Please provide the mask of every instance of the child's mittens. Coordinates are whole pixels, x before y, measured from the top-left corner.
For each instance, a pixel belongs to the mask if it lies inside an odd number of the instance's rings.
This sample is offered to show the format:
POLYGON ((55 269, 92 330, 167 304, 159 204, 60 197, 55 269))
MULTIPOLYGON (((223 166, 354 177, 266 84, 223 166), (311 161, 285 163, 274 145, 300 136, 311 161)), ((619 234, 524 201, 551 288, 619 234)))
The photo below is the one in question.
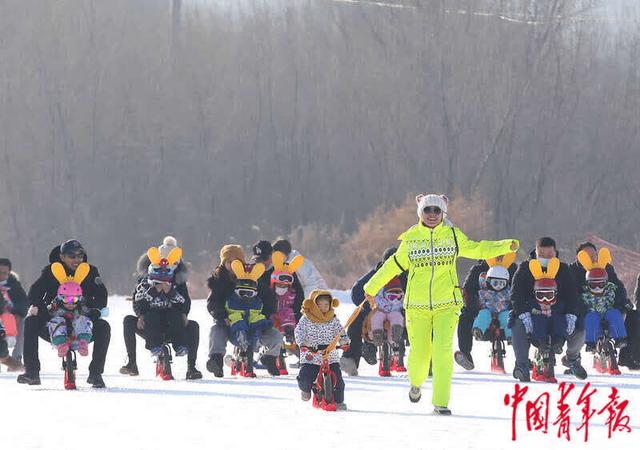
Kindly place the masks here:
POLYGON ((566 329, 567 335, 571 335, 575 331, 576 319, 577 319, 575 315, 571 314, 566 314, 566 319, 567 327, 566 329))
POLYGON ((339 340, 339 345, 340 347, 344 347, 350 345, 350 340, 348 336, 346 335, 342 335, 339 340))
POLYGON ((532 333, 533 329, 531 315, 529 312, 521 313, 518 317, 522 322, 524 326, 526 333, 528 334, 532 333))

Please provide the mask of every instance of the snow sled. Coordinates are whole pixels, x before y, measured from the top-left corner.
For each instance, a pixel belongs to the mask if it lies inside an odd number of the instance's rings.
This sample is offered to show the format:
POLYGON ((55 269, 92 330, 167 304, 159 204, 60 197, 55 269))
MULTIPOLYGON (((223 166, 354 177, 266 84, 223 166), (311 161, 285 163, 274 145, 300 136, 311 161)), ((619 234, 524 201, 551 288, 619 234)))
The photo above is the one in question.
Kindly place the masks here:
POLYGON ((166 381, 174 379, 171 368, 172 356, 171 350, 168 341, 164 341, 162 347, 162 351, 156 359, 156 376, 161 378, 162 380, 166 381))
POLYGON ((244 350, 237 346, 234 347, 233 355, 226 355, 224 361, 227 366, 231 368, 231 375, 237 375, 248 378, 255 378, 256 376, 253 369, 253 348, 251 345, 244 350))
POLYGON ((491 360, 491 372, 498 374, 505 374, 504 359, 506 355, 504 330, 503 332, 496 312, 492 312, 492 319, 490 324, 485 333, 482 333, 481 329, 475 328, 471 331, 476 340, 483 341, 491 341, 491 351, 489 355, 491 360))
POLYGON ((334 395, 337 382, 336 376, 330 369, 328 359, 323 359, 315 382, 312 387, 313 395, 313 407, 328 411, 336 411, 336 407, 334 395))
POLYGON ((603 336, 599 337, 596 342, 596 349, 593 358, 593 368, 600 374, 621 375, 618 364, 617 353, 613 339, 609 336, 608 327, 608 322, 602 318, 601 325, 603 332, 603 336))
POLYGON ((64 372, 64 386, 65 390, 76 390, 76 377, 75 373, 77 369, 76 353, 73 349, 74 339, 72 329, 72 321, 70 315, 65 315, 65 319, 67 332, 67 341, 68 349, 66 353, 62 358, 62 369, 64 372))

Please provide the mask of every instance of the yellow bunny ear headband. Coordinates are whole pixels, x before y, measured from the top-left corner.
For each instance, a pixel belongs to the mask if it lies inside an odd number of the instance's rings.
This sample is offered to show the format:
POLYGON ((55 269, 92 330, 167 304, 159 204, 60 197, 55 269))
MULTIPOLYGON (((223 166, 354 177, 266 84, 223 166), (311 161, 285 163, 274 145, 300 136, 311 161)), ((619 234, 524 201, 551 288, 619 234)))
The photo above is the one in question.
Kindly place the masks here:
POLYGON ((152 247, 147 250, 147 255, 152 265, 157 266, 174 266, 179 262, 182 257, 182 249, 179 247, 173 248, 169 253, 166 258, 162 258, 159 248, 152 247))
POLYGON ((63 265, 57 261, 51 265, 51 271, 53 275, 60 284, 63 284, 69 282, 73 282, 79 285, 83 282, 88 275, 90 271, 90 267, 88 263, 84 262, 79 265, 72 277, 67 275, 63 265))
POLYGON ((603 246, 598 253, 598 259, 594 262, 586 251, 582 250, 578 253, 577 258, 580 263, 587 272, 595 268, 601 269, 605 269, 607 265, 611 263, 612 257, 609 249, 603 246))
POLYGON ((236 258, 231 264, 232 270, 236 276, 240 280, 250 280, 256 282, 262 276, 265 271, 265 267, 262 263, 258 263, 253 266, 250 271, 246 272, 244 263, 236 258))
POLYGON ((501 266, 507 269, 515 262, 516 256, 516 252, 511 252, 504 255, 492 258, 486 260, 487 264, 491 267, 497 266, 501 266))
POLYGON ((293 274, 301 267, 304 262, 304 258, 300 255, 295 256, 291 262, 286 263, 286 255, 279 251, 275 251, 272 255, 272 260, 274 268, 270 281, 271 287, 273 287, 276 283, 290 285, 294 282, 293 274))

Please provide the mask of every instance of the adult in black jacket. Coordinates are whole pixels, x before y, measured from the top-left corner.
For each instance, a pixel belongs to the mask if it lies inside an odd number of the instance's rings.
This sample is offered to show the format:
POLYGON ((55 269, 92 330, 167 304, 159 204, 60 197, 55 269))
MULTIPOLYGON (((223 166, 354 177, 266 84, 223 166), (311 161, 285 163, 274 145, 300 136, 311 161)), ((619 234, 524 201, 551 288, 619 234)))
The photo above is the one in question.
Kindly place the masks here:
MULTIPOLYGON (((356 318, 349 327, 347 331, 350 341, 350 345, 347 351, 344 352, 340 362, 342 370, 350 376, 357 376, 361 356, 370 364, 375 364, 377 361, 377 348, 371 343, 363 342, 362 337, 362 329, 364 322, 371 310, 368 302, 363 308, 362 312, 356 318)), ((364 285, 368 282, 387 259, 394 255, 397 249, 394 246, 385 250, 381 260, 368 272, 359 279, 353 286, 351 290, 351 298, 354 305, 359 306, 365 299, 364 285)), ((403 272, 399 277, 402 285, 402 289, 406 290, 407 273, 403 272)), ((402 344, 399 349, 401 357, 404 355, 405 348, 402 344)))
MULTIPOLYGON (((471 353, 473 345, 472 328, 480 309, 479 297, 480 285, 479 279, 481 275, 489 270, 489 266, 485 260, 479 260, 470 270, 464 282, 462 291, 464 303, 459 320, 457 332, 458 334, 458 343, 459 351, 455 353, 455 361, 467 370, 471 370, 475 367, 471 353)), ((514 263, 512 263, 508 270, 511 281, 518 266, 514 263)))
POLYGON ((632 310, 628 311, 625 320, 625 325, 628 335, 628 345, 620 351, 619 360, 619 365, 628 367, 631 370, 640 370, 640 312, 638 309, 640 306, 640 273, 637 279, 634 297, 634 307, 632 310))
MULTIPOLYGON (((0 258, 0 304, 4 297, 5 307, 9 305, 10 311, 14 316, 16 320, 17 331, 16 342, 11 355, 14 363, 18 363, 14 367, 18 370, 22 370, 22 359, 24 343, 24 320, 26 316, 29 305, 27 295, 20 282, 17 275, 12 270, 12 264, 10 260, 6 258, 0 258)), ((10 371, 15 370, 10 367, 10 371)))
MULTIPOLYGON (((212 275, 208 280, 208 286, 210 290, 210 294, 207 300, 207 308, 214 320, 214 325, 210 328, 209 357, 206 368, 217 377, 223 377, 223 362, 227 344, 229 331, 228 314, 225 306, 227 300, 235 290, 236 278, 231 269, 231 262, 237 259, 244 261, 244 252, 240 246, 234 245, 225 245, 220 252, 220 263, 214 270, 212 275)), ((276 359, 280 352, 282 344, 282 334, 273 327, 261 332, 260 342, 266 349, 261 360, 271 375, 278 376, 279 372, 276 366, 276 359)), ((262 276, 258 281, 258 295, 263 303, 262 313, 267 317, 275 313, 276 309, 275 295, 269 285, 269 281, 262 276)))
MULTIPOLYGON (((25 372, 19 376, 17 382, 25 384, 36 385, 40 384, 40 364, 38 356, 38 336, 49 342, 50 338, 47 326, 49 318, 47 307, 56 297, 59 284, 51 272, 51 265, 55 262, 61 262, 68 275, 73 275, 80 263, 87 261, 86 251, 77 240, 70 240, 52 250, 49 257, 50 264, 45 267, 37 281, 31 286, 28 296, 30 305, 28 315, 25 321, 25 331, 24 360, 25 372)), ((110 339, 110 327, 107 321, 100 319, 100 310, 107 306, 108 292, 101 279, 97 268, 91 264, 89 274, 81 284, 84 297, 90 310, 89 315, 93 323, 93 349, 92 360, 89 366, 89 376, 86 382, 97 388, 105 388, 102 376, 110 339)))
MULTIPOLYGON (((120 368, 120 373, 134 376, 138 375, 136 344, 136 335, 145 338, 144 329, 144 321, 136 315, 126 315, 123 320, 123 333, 128 359, 127 363, 120 368)), ((199 324, 193 320, 188 320, 186 327, 186 344, 188 348, 186 380, 202 379, 202 374, 196 367, 196 362, 199 345, 199 324)), ((185 299, 185 314, 188 315, 190 311, 191 301, 187 285, 189 273, 189 265, 181 260, 174 272, 174 281, 177 292, 185 299)), ((137 284, 140 284, 147 273, 150 260, 145 252, 138 260, 136 274, 137 284)), ((163 245, 159 247, 162 256, 165 257, 171 249, 176 247, 177 243, 173 237, 168 236, 163 239, 163 245)), ((135 291, 132 296, 135 296, 135 291)))
MULTIPOLYGON (((529 260, 538 258, 544 269, 550 259, 558 255, 555 242, 552 238, 545 237, 537 240, 535 250, 531 252, 529 259, 520 264, 513 278, 511 299, 513 307, 511 316, 512 340, 516 361, 513 376, 521 381, 526 382, 530 381, 529 364, 529 351, 530 343, 528 335, 531 329, 530 315, 536 304, 534 289, 534 279, 529 268, 529 260)), ((566 263, 561 263, 556 278, 558 287, 556 309, 561 314, 567 315, 567 339, 568 345, 573 351, 580 341, 584 342, 584 330, 581 339, 576 327, 573 331, 569 326, 569 320, 575 320, 578 313, 577 292, 570 268, 566 263)), ((576 359, 570 362, 572 373, 577 377, 583 380, 587 376, 586 372, 580 364, 579 351, 576 359)), ((579 325, 573 322, 574 326, 579 325)))

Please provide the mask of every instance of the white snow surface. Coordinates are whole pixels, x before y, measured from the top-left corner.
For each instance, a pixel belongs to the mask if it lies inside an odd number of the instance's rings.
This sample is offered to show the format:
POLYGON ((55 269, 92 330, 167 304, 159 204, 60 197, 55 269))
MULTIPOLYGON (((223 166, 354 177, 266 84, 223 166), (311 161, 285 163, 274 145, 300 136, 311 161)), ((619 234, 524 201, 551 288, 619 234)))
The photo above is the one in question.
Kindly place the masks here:
MULTIPOLYGON (((117 373, 126 357, 122 335, 122 318, 131 312, 131 304, 122 297, 112 297, 109 302, 112 336, 104 377, 108 389, 96 390, 85 384, 89 358, 79 358, 78 391, 64 391, 60 361, 48 345, 40 340, 41 386, 18 385, 15 373, 0 372, 0 396, 2 408, 3 436, 0 440, 3 449, 187 449, 245 448, 268 449, 336 449, 340 448, 429 449, 576 448, 636 448, 640 433, 640 373, 630 373, 624 367, 622 376, 598 376, 588 367, 590 383, 599 390, 594 397, 594 407, 604 407, 612 384, 619 389, 621 398, 630 402, 626 412, 631 418, 632 433, 616 433, 608 440, 604 416, 594 416, 591 421, 589 442, 584 443, 582 434, 575 431, 580 422, 580 411, 576 405, 577 393, 585 384, 568 375, 559 375, 559 381, 575 382, 576 388, 569 396, 571 411, 571 442, 559 439, 552 423, 557 415, 557 385, 531 383, 525 400, 532 400, 545 390, 551 394, 549 434, 526 432, 524 401, 518 408, 517 442, 511 442, 511 408, 503 404, 505 393, 513 394, 515 380, 509 375, 496 375, 489 372, 489 344, 475 341, 473 353, 476 369, 470 373, 455 365, 450 406, 454 414, 448 418, 432 414, 430 379, 424 384, 422 401, 410 404, 407 394, 409 386, 406 374, 383 378, 377 376, 377 368, 361 361, 359 377, 345 377, 347 412, 323 412, 300 400, 294 369, 289 376, 271 377, 262 369, 255 380, 231 377, 227 367, 223 379, 214 378, 206 369, 209 327, 212 323, 204 301, 194 301, 190 318, 199 321, 201 332, 198 366, 205 376, 201 381, 185 381, 186 358, 180 358, 172 364, 177 380, 165 381, 155 378, 154 365, 142 340, 138 339, 138 364, 141 374, 136 378, 117 373)), ((335 291, 342 304, 338 311, 343 322, 353 310, 348 291, 335 291)), ((514 356, 509 346, 506 363, 508 372, 513 368, 514 356)), ((585 367, 592 358, 583 354, 585 367)))

